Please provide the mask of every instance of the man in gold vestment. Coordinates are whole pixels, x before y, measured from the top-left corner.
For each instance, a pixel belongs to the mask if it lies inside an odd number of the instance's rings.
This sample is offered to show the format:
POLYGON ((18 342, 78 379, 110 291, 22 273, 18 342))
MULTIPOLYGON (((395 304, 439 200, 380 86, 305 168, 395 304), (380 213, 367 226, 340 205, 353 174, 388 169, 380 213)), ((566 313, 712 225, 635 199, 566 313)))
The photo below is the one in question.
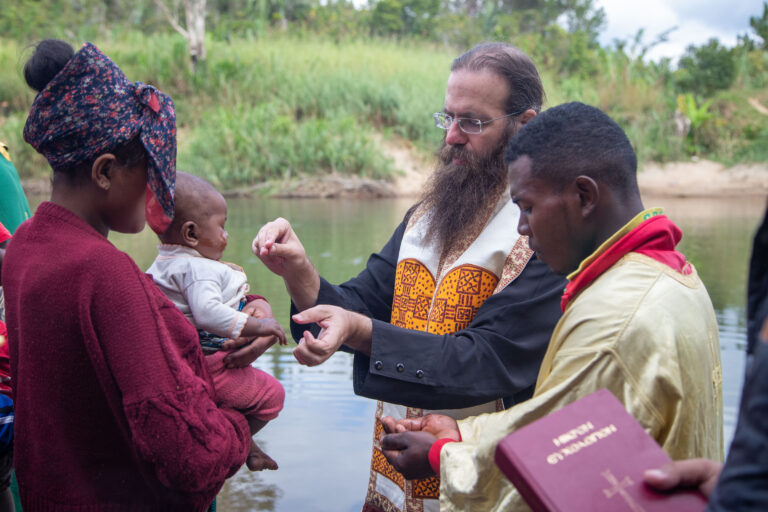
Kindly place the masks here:
POLYGON ((543 87, 533 62, 519 49, 503 44, 483 44, 454 60, 447 83, 444 110, 433 115, 434 124, 446 133, 438 164, 420 202, 409 212, 381 251, 371 256, 364 270, 356 277, 337 287, 320 278, 289 223, 282 218, 263 226, 254 242, 254 251, 272 271, 283 277, 294 307, 291 331, 300 342, 294 353, 300 364, 319 365, 340 348, 354 351, 353 386, 357 394, 378 400, 371 467, 369 484, 364 507, 365 512, 437 512, 439 483, 435 476, 409 482, 386 461, 380 447, 381 416, 418 417, 434 409, 458 418, 494 411, 529 398, 549 337, 560 313, 558 299, 565 281, 551 272, 530 250, 525 237, 511 236, 506 226, 517 223, 520 213, 510 199, 502 150, 511 136, 539 112, 543 99, 543 87), (317 322, 324 330, 311 328, 317 322))
POLYGON ((529 237, 531 248, 557 273, 568 274, 568 283, 560 303, 564 312, 553 333, 538 376, 533 398, 502 412, 457 421, 437 414, 411 420, 382 419, 389 434, 382 439, 383 454, 408 478, 420 478, 438 471, 441 478, 440 501, 442 511, 511 511, 528 509, 519 494, 494 464, 495 447, 505 435, 598 389, 608 388, 672 458, 706 457, 722 460, 722 403, 719 337, 714 311, 709 296, 692 265, 674 249, 682 234, 660 209, 644 209, 636 184, 636 155, 621 128, 600 110, 576 102, 549 109, 527 125, 510 143, 505 156, 509 164, 511 197, 521 210, 518 232, 529 237))

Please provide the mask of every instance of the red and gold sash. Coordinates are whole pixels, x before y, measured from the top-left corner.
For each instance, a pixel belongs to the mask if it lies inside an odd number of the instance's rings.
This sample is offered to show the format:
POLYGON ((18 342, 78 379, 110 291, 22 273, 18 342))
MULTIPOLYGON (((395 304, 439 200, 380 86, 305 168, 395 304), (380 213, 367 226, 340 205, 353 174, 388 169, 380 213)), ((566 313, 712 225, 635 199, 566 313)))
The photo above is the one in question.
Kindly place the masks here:
POLYGON ((561 299, 561 307, 564 312, 571 300, 582 290, 629 252, 638 252, 664 264, 683 274, 690 274, 692 270, 684 255, 674 249, 683 236, 681 230, 664 215, 662 208, 653 208, 641 212, 606 241, 592 254, 580 263, 579 268, 567 277, 569 281, 561 299))

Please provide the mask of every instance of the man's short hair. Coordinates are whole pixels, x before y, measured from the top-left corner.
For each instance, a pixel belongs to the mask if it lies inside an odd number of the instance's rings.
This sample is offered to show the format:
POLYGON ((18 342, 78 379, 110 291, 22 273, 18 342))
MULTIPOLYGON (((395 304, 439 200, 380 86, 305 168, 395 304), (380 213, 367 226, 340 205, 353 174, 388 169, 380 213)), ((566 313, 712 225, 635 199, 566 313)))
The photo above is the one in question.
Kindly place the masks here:
POLYGON ((535 65, 528 55, 518 48, 505 43, 480 43, 454 60, 451 66, 451 72, 462 70, 476 71, 487 70, 494 72, 506 80, 508 84, 510 92, 505 108, 507 113, 520 112, 531 108, 538 113, 541 109, 544 98, 544 89, 538 72, 535 65))
POLYGON ((532 177, 545 180, 559 188, 572 181, 581 174, 605 184, 627 197, 635 193, 639 193, 636 179, 637 159, 629 139, 619 125, 599 109, 577 102, 572 102, 553 107, 538 115, 528 123, 510 141, 505 152, 505 163, 509 165, 525 154, 532 160, 530 173, 532 177))

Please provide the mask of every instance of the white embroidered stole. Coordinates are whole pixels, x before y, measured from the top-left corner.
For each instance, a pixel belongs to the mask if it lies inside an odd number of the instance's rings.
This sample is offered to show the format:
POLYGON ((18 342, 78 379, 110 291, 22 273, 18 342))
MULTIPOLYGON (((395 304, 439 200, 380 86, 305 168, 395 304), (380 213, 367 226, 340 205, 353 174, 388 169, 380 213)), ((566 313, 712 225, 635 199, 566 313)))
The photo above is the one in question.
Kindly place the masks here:
MULTIPOLYGON (((402 240, 397 264, 391 323, 398 326, 438 334, 455 333, 467 327, 480 307, 487 298, 501 290, 521 273, 532 253, 528 246, 527 238, 517 235, 519 210, 504 193, 502 198, 488 210, 488 218, 480 232, 471 233, 457 244, 455 249, 444 255, 435 244, 424 244, 429 216, 419 208, 412 215, 402 240)), ((383 433, 380 417, 389 416, 396 418, 419 417, 432 412, 448 415, 457 419, 504 409, 500 398, 496 401, 468 408, 434 411, 403 406, 379 401, 377 405, 370 481, 364 511, 403 512, 439 512, 439 481, 437 477, 408 481, 387 462, 381 451, 380 440, 383 433)))

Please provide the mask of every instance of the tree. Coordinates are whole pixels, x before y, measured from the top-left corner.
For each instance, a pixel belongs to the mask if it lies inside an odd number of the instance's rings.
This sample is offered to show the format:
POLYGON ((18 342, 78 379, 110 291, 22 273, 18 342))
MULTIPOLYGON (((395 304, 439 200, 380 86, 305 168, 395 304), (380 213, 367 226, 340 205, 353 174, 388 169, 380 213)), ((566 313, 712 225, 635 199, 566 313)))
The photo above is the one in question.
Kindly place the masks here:
POLYGON ((762 38, 763 42, 762 48, 768 51, 768 2, 763 2, 763 13, 761 17, 753 16, 755 17, 750 17, 750 25, 757 34, 762 38))
POLYGON ((372 31, 377 34, 384 35, 399 35, 403 32, 404 26, 402 17, 403 9, 402 3, 398 0, 381 0, 376 3, 371 17, 372 31))
POLYGON ((371 28, 373 33, 384 35, 405 35, 428 36, 433 32, 433 21, 440 8, 440 0, 379 0, 373 9, 371 19, 371 28))
POLYGON ((501 19, 503 24, 508 24, 512 21, 510 17, 514 18, 515 36, 518 32, 545 34, 551 26, 564 21, 570 34, 578 33, 587 34, 589 44, 593 47, 599 32, 605 25, 605 10, 601 7, 596 7, 594 0, 443 0, 443 12, 463 14, 471 18, 482 19, 486 29, 492 28, 501 19))
POLYGON ((173 0, 173 4, 171 9, 165 4, 165 0, 154 0, 155 3, 165 16, 173 28, 179 32, 187 40, 192 67, 193 71, 196 70, 198 62, 204 61, 206 57, 205 43, 204 39, 205 33, 206 0, 182 0, 185 13, 185 26, 182 26, 179 17, 178 0, 173 0))
POLYGON ((564 3, 567 19, 568 31, 571 33, 582 33, 587 35, 590 43, 595 42, 600 31, 605 27, 606 19, 605 10, 601 7, 595 9, 593 0, 569 0, 564 3))
POLYGON ((684 92, 693 92, 708 96, 718 90, 728 89, 734 82, 737 70, 732 51, 720 44, 718 40, 713 38, 706 44, 697 48, 692 45, 688 47, 685 55, 680 58, 676 75, 677 86, 684 92))

